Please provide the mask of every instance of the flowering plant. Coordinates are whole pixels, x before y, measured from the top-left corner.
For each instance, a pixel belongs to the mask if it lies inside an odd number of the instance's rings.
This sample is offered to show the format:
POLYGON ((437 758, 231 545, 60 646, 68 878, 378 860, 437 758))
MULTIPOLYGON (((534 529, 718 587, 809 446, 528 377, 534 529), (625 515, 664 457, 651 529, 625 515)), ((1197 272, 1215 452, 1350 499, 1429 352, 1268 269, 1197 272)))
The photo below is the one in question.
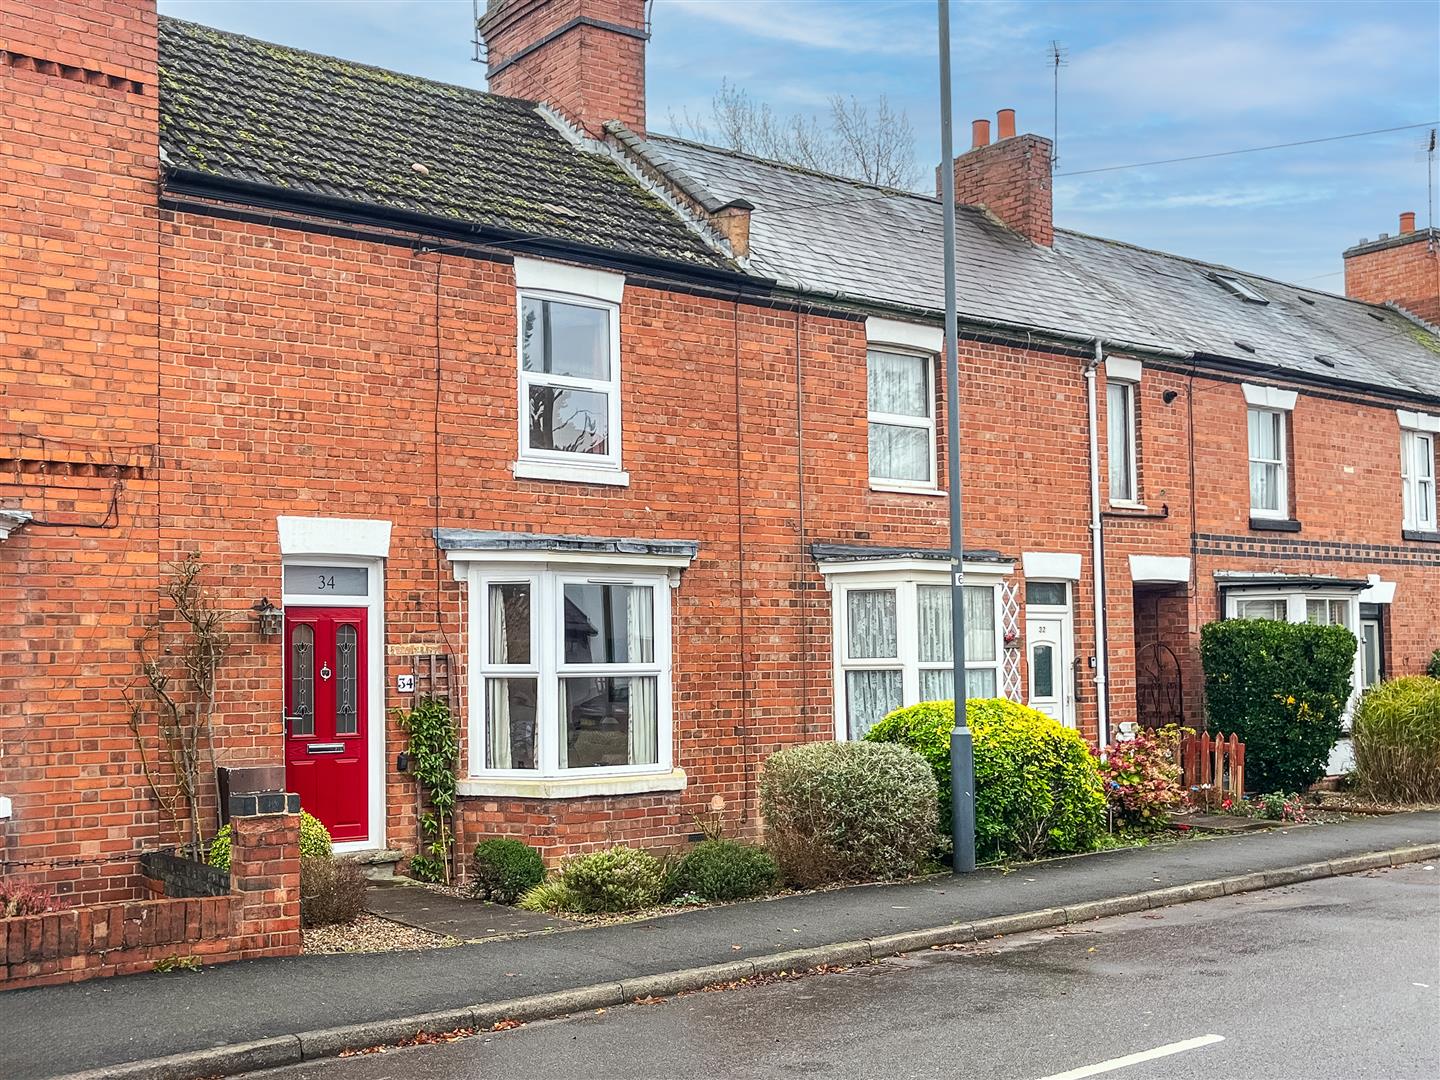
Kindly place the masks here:
POLYGON ((1183 804, 1186 796, 1178 756, 1181 729, 1174 725, 1152 730, 1141 729, 1133 738, 1118 741, 1110 745, 1099 768, 1111 814, 1132 825, 1155 828, 1167 823, 1169 812, 1183 804))
POLYGON ((1258 816, 1267 820, 1274 820, 1286 822, 1303 823, 1307 821, 1305 809, 1302 801, 1298 795, 1276 792, 1258 796, 1254 800, 1258 816))

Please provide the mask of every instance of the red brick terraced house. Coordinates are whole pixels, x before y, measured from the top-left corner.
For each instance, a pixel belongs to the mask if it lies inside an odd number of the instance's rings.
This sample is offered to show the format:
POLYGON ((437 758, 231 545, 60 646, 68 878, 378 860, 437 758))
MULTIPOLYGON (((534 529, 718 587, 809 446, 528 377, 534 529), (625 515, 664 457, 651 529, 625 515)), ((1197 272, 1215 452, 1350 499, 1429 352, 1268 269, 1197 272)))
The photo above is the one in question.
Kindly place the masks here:
POLYGON ((158 17, 143 0, 7 0, 0 8, 0 588, 0 871, 87 899, 123 899, 138 851, 174 839, 174 823, 148 792, 126 701, 140 681, 137 643, 164 606, 171 565, 198 552, 213 596, 236 617, 216 692, 220 765, 277 765, 346 851, 415 851, 417 798, 392 712, 431 694, 447 700, 461 727, 459 851, 485 835, 518 835, 553 857, 614 842, 683 844, 698 814, 719 811, 733 832, 755 832, 757 775, 768 753, 807 740, 855 737, 893 706, 949 695, 945 442, 958 433, 965 467, 969 694, 1012 696, 1104 741, 1129 724, 1202 719, 1198 629, 1220 616, 1342 622, 1363 638, 1355 683, 1420 670, 1440 638, 1435 452, 1440 426, 1435 233, 1412 230, 1347 252, 1354 300, 1054 227, 1047 139, 1017 133, 1009 110, 953 163, 959 191, 962 431, 947 432, 941 378, 941 209, 936 197, 885 189, 646 132, 642 0, 504 0, 482 17, 492 94, 450 86, 158 17))

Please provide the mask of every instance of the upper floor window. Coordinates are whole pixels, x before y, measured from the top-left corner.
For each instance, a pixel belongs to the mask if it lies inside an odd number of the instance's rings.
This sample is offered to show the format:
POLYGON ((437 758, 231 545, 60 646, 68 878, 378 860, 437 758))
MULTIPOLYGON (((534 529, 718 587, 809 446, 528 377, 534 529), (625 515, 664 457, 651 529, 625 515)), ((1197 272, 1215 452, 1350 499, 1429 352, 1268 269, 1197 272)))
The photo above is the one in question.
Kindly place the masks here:
POLYGON ((1288 469, 1286 445, 1286 415, 1284 411, 1251 407, 1248 411, 1250 510, 1252 516, 1282 518, 1288 516, 1288 469))
POLYGON ((1106 382, 1107 408, 1107 448, 1110 502, 1131 503, 1138 501, 1137 448, 1137 431, 1135 411, 1136 385, 1130 382, 1111 380, 1106 382))
POLYGON ((548 479, 574 479, 605 483, 625 483, 621 468, 620 334, 619 302, 624 277, 599 271, 517 258, 518 316, 519 452, 515 474, 548 479))
POLYGON ((1403 527, 1408 530, 1427 532, 1437 531, 1436 460, 1435 448, 1437 437, 1434 433, 1417 430, 1402 430, 1402 455, 1403 527))
POLYGON ((1247 405, 1247 430, 1250 500, 1251 518, 1290 519, 1288 414, 1294 410, 1298 396, 1295 391, 1267 385, 1244 383, 1241 388, 1247 405))
POLYGON ((869 436, 868 449, 870 480, 882 486, 928 489, 936 488, 936 437, 933 365, 933 356, 871 347, 867 354, 868 413, 869 436))

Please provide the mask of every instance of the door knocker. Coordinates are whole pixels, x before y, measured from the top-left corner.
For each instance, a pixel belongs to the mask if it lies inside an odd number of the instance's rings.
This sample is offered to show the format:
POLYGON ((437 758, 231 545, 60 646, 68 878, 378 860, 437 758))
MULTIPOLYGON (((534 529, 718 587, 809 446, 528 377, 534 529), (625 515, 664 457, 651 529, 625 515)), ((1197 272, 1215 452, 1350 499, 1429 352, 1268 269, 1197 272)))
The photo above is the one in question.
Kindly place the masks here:
POLYGON ((328 665, 328 662, 323 662, 322 667, 319 673, 322 680, 325 681, 329 681, 332 676, 332 672, 328 665))

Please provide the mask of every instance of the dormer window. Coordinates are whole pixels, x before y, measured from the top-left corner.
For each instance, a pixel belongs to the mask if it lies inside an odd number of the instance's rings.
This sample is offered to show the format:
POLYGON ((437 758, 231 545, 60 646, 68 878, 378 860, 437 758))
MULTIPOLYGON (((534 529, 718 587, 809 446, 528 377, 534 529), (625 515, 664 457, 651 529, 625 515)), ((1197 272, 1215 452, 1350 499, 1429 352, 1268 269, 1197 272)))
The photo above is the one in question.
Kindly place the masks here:
POLYGON ((1248 282, 1234 275, 1217 273, 1213 273, 1209 277, 1228 291, 1246 301, 1263 305, 1268 304, 1269 300, 1248 282))

